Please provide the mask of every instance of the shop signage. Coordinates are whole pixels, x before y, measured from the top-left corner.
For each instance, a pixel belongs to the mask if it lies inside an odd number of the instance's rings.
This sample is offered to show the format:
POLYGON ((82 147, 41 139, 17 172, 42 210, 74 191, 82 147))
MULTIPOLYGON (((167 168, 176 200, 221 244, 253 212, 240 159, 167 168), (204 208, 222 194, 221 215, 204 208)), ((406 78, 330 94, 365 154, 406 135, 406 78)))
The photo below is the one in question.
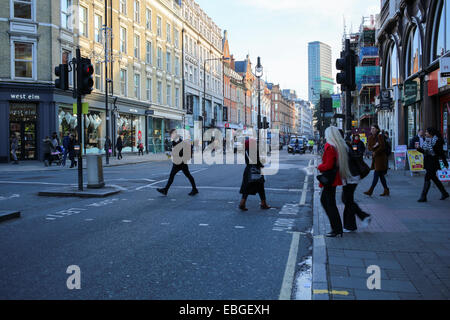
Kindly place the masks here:
POLYGON ((420 172, 424 171, 424 159, 423 154, 415 150, 408 150, 408 156, 410 171, 413 172, 420 172))
POLYGON ((440 58, 440 76, 443 78, 450 78, 450 57, 440 58))
POLYGON ((393 101, 390 95, 390 91, 388 90, 383 90, 380 95, 381 96, 380 103, 380 109, 383 110, 390 110, 391 108, 392 101, 393 101))
POLYGON ((404 97, 404 103, 406 106, 414 103, 420 101, 420 90, 418 82, 420 80, 409 80, 404 83, 404 94, 403 99, 404 97))
MULTIPOLYGON (((86 114, 85 115, 89 114, 89 103, 82 103, 82 114, 86 114)), ((74 103, 73 106, 73 114, 78 114, 77 109, 78 111, 77 107, 77 103, 74 103)))
POLYGON ((353 127, 357 127, 358 125, 358 121, 352 121, 352 125, 353 127))
POLYGON ((13 100, 30 100, 34 101, 36 100, 40 100, 40 96, 39 95, 31 94, 10 94, 10 98, 13 100))
POLYGON ((145 113, 145 115, 149 116, 154 115, 154 110, 146 110, 145 113))

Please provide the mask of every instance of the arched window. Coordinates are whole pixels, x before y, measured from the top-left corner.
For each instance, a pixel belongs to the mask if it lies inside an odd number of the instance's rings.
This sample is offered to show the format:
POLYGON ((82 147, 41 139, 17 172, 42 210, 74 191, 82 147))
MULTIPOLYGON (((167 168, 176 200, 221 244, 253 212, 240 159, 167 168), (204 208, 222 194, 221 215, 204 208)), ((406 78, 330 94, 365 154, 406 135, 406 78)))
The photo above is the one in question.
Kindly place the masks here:
POLYGON ((421 44, 419 28, 415 27, 410 33, 408 40, 406 55, 405 64, 406 62, 406 78, 411 76, 418 72, 422 69, 422 46, 421 44))
POLYGON ((433 61, 439 58, 443 55, 450 50, 450 22, 448 21, 450 18, 450 0, 441 0, 437 8, 434 23, 433 29, 432 50, 431 60, 433 61))
POLYGON ((399 83, 399 63, 397 51, 397 47, 395 43, 393 43, 390 48, 388 57, 386 62, 386 66, 385 81, 386 88, 391 88, 398 85, 399 83))

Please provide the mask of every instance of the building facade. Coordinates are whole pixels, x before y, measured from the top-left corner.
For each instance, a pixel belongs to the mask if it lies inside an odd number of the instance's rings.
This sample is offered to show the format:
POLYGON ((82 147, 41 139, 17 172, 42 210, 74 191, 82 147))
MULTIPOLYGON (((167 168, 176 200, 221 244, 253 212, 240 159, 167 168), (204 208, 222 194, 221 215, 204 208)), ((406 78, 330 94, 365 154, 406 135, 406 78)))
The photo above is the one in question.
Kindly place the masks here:
POLYGON ((445 149, 448 153, 449 127, 448 117, 450 110, 450 85, 440 77, 441 62, 450 55, 450 1, 446 0, 413 1, 393 0, 386 0, 381 2, 381 11, 378 24, 377 39, 383 71, 381 77, 381 88, 390 92, 393 99, 389 112, 394 120, 394 125, 398 133, 394 142, 398 145, 408 145, 419 129, 425 129, 430 126, 438 128, 443 134, 445 141, 445 149))
POLYGON ((313 115, 313 110, 314 108, 311 102, 300 99, 295 100, 296 109, 298 114, 297 119, 297 133, 302 136, 305 136, 309 138, 314 138, 313 115))
POLYGON ((334 80, 332 74, 332 51, 330 46, 324 43, 317 41, 308 43, 308 80, 309 100, 315 104, 317 104, 320 99, 320 93, 326 92, 330 94, 334 92, 334 80))

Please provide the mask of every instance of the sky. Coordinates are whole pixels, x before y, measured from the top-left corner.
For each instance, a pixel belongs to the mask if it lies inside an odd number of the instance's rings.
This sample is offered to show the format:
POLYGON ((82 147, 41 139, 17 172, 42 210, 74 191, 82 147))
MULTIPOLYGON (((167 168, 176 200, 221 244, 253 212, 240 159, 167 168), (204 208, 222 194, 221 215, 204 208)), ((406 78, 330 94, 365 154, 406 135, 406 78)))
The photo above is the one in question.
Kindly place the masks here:
POLYGON ((222 30, 227 30, 230 49, 236 60, 244 60, 248 53, 252 62, 256 65, 256 57, 260 56, 264 71, 264 78, 269 82, 281 85, 282 89, 295 89, 299 98, 308 99, 308 42, 319 41, 329 44, 332 48, 333 77, 336 73, 335 61, 339 56, 342 49, 342 40, 344 28, 344 20, 348 31, 358 32, 363 16, 377 15, 380 11, 380 0, 230 0, 195 0, 222 30))

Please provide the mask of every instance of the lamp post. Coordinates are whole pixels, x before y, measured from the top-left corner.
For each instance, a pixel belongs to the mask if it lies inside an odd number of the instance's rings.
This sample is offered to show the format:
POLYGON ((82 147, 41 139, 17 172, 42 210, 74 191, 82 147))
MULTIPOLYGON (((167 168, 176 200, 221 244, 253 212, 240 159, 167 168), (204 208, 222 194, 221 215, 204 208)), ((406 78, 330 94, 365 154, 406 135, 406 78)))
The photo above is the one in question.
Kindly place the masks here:
POLYGON ((263 75, 263 68, 261 64, 261 60, 259 56, 257 59, 257 65, 255 70, 256 76, 258 80, 258 107, 257 128, 257 158, 259 163, 259 153, 260 149, 259 145, 260 141, 260 137, 259 137, 261 126, 261 97, 260 80, 263 75))

